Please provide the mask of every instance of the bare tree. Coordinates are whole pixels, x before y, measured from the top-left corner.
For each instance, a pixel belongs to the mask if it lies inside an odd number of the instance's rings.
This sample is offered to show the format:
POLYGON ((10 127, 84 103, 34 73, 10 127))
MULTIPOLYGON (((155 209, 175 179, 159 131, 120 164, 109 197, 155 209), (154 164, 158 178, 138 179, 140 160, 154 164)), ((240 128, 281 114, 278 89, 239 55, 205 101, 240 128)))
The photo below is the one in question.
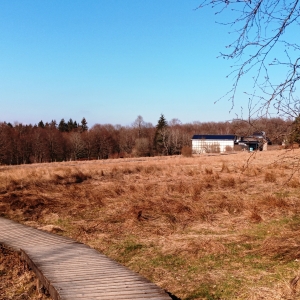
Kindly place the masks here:
POLYGON ((121 127, 119 131, 120 139, 119 138, 120 148, 121 152, 129 154, 131 154, 133 148, 135 143, 134 134, 133 129, 129 127, 121 127))
POLYGON ((72 132, 71 134, 70 132, 70 140, 72 155, 74 159, 75 160, 76 160, 84 155, 85 149, 85 144, 82 138, 80 133, 76 132, 72 132))
POLYGON ((173 154, 180 154, 182 146, 183 146, 182 137, 182 131, 181 126, 182 124, 180 120, 175 118, 168 122, 169 128, 169 134, 168 139, 169 137, 170 153, 173 154))
POLYGON ((1 164, 7 160, 7 151, 8 146, 7 135, 7 125, 3 123, 0 123, 0 164, 1 164))
POLYGON ((29 158, 30 144, 30 137, 28 140, 28 131, 26 125, 25 126, 20 123, 16 123, 13 130, 11 135, 10 136, 10 143, 11 149, 12 159, 11 159, 13 164, 19 164, 26 163, 28 162, 27 158, 29 158))
POLYGON ((248 108, 249 110, 249 119, 254 116, 270 116, 270 113, 275 109, 277 113, 285 117, 290 116, 294 117, 299 115, 300 111, 300 101, 295 95, 296 88, 299 86, 300 72, 300 47, 298 35, 299 31, 300 1, 296 0, 289 1, 281 0, 204 0, 199 7, 211 6, 216 10, 216 14, 225 14, 228 12, 227 18, 230 13, 231 21, 222 24, 230 26, 234 39, 227 47, 228 52, 219 54, 221 57, 234 60, 233 71, 229 74, 234 76, 234 83, 232 87, 226 95, 231 101, 233 107, 235 103, 235 99, 238 87, 240 82, 244 76, 250 76, 253 80, 253 89, 250 91, 245 91, 250 97, 248 108))
POLYGON ((85 146, 85 152, 88 160, 91 159, 93 148, 93 137, 91 131, 85 130, 84 129, 81 136, 85 146))
POLYGON ((47 128, 45 128, 45 135, 46 145, 48 156, 48 160, 52 162, 59 160, 60 157, 63 156, 63 148, 64 146, 62 134, 59 130, 56 129, 55 124, 53 124, 47 128))
POLYGON ((135 147, 136 155, 139 156, 149 156, 150 154, 150 146, 149 139, 147 138, 139 138, 135 140, 135 147))
POLYGON ((145 127, 145 123, 142 116, 139 115, 136 119, 132 125, 133 129, 134 128, 136 132, 136 138, 138 138, 138 139, 143 137, 143 128, 145 127))
POLYGON ((105 125, 95 124, 91 129, 93 144, 93 148, 97 159, 104 159, 108 158, 111 151, 111 137, 109 132, 106 126, 105 125))
POLYGON ((45 145, 45 129, 41 127, 36 127, 32 134, 32 157, 31 162, 38 163, 44 162, 43 161, 45 157, 46 148, 45 145))

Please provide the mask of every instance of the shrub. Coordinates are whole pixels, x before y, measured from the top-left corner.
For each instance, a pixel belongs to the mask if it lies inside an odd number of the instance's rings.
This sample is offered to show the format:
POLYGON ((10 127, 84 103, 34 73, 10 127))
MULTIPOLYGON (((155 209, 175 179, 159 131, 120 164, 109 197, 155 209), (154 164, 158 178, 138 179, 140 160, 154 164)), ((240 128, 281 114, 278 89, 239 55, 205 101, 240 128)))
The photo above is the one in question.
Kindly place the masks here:
POLYGON ((189 146, 184 146, 181 151, 181 154, 185 157, 191 157, 192 155, 192 148, 189 146))
POLYGON ((245 147, 243 147, 240 145, 234 145, 234 146, 233 150, 236 151, 240 151, 244 150, 245 147))

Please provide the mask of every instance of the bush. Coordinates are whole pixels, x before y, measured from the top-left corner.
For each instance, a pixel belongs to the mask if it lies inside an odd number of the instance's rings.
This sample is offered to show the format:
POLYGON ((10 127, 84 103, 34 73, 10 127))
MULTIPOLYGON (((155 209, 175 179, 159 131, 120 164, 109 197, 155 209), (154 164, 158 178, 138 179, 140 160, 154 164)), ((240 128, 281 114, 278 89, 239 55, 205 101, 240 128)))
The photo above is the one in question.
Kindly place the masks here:
POLYGON ((186 157, 191 157, 192 155, 192 148, 189 146, 184 146, 181 151, 181 154, 186 157))
POLYGON ((233 147, 234 151, 241 151, 246 150, 246 147, 241 145, 234 145, 234 149, 233 147))

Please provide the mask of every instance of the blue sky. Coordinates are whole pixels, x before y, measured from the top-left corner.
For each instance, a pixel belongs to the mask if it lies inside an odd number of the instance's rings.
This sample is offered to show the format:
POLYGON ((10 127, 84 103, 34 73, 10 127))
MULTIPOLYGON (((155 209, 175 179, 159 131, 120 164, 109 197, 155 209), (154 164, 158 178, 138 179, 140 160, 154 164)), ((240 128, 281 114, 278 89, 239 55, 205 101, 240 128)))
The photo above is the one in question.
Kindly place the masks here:
POLYGON ((239 112, 242 105, 247 106, 247 96, 240 92, 234 111, 229 114, 231 104, 226 99, 214 104, 214 102, 226 93, 232 85, 232 79, 226 79, 232 63, 217 57, 220 51, 225 51, 225 47, 231 40, 226 27, 216 24, 216 17, 211 9, 193 10, 200 4, 199 0, 186 1, 180 0, 84 0, 46 0, 40 1, 18 0, 0 0, 0 121, 30 123, 73 118, 79 122, 85 116, 90 126, 96 123, 105 123, 129 125, 140 115, 148 122, 156 123, 162 112, 168 120, 176 117, 184 123, 195 121, 222 121, 235 118, 235 111, 239 112))

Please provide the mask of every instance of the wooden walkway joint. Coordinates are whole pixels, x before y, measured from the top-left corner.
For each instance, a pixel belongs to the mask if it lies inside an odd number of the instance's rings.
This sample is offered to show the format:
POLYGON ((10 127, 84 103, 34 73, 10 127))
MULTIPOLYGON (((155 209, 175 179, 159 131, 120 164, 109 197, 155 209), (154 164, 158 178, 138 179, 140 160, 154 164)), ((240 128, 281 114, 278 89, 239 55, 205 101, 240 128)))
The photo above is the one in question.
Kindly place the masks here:
POLYGON ((50 295, 54 300, 81 299, 103 299, 107 300, 118 299, 122 300, 129 299, 140 300, 138 299, 155 300, 170 300, 169 295, 163 290, 143 277, 112 260, 95 250, 85 245, 68 238, 56 235, 26 226, 4 218, 0 217, 0 243, 7 247, 20 252, 22 257, 36 274, 39 281, 48 291, 50 295))

